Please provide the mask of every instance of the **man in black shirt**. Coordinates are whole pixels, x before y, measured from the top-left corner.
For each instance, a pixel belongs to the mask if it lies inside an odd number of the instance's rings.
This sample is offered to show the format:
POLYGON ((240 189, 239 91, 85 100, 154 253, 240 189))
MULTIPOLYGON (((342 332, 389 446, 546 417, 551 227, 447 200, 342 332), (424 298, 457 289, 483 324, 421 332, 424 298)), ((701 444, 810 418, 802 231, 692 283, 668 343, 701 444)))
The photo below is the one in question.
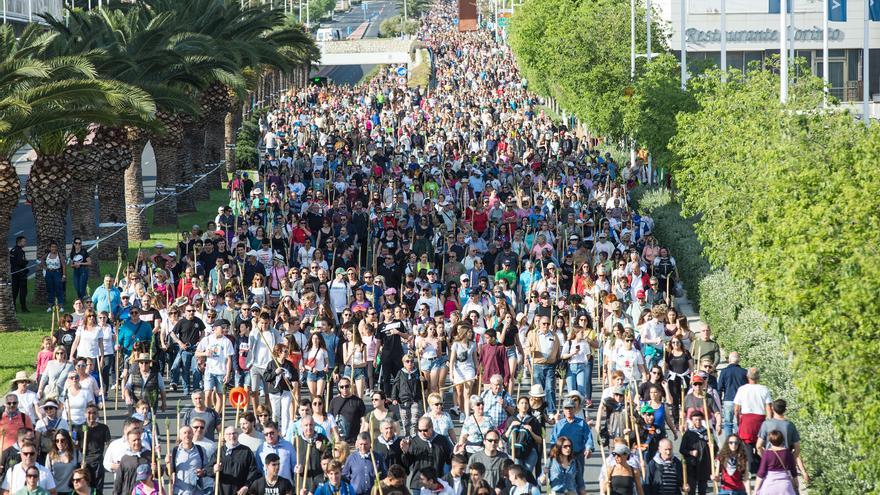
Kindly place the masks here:
POLYGON ((104 487, 105 470, 103 466, 104 453, 112 438, 110 431, 107 425, 98 422, 98 407, 91 403, 86 410, 86 418, 88 429, 88 434, 86 438, 85 461, 85 467, 88 469, 93 481, 92 486, 97 487, 104 487))
POLYGON ((292 495, 294 491, 294 487, 290 480, 279 476, 280 466, 280 458, 276 453, 271 453, 266 456, 264 463, 265 467, 265 476, 254 481, 250 486, 247 493, 250 495, 292 495))
POLYGON ((181 348, 177 355, 171 369, 172 373, 171 382, 175 384, 179 383, 179 377, 182 367, 184 394, 188 395, 190 392, 192 359, 197 345, 201 339, 206 329, 205 323, 200 318, 196 318, 193 305, 187 305, 184 314, 184 318, 181 318, 169 334, 174 342, 181 348))
POLYGON ((17 236, 15 245, 10 251, 10 265, 12 276, 12 294, 13 304, 15 303, 15 299, 19 299, 21 307, 21 312, 28 312, 26 300, 27 295, 28 265, 27 257, 23 248, 26 243, 26 238, 23 236, 17 236))
POLYGON ((340 428, 340 434, 346 442, 353 443, 356 439, 358 434, 361 430, 361 423, 366 413, 366 409, 362 399, 353 395, 351 389, 352 385, 349 377, 341 377, 338 382, 339 394, 330 401, 329 407, 329 411, 336 418, 338 427, 344 424, 344 428, 340 428))
POLYGON ((379 328, 378 337, 382 346, 380 369, 380 381, 382 389, 386 396, 390 396, 392 388, 392 380, 398 373, 402 367, 402 360, 404 353, 402 345, 402 339, 409 336, 403 323, 399 320, 393 319, 394 311, 394 306, 386 306, 383 310, 383 322, 379 328))

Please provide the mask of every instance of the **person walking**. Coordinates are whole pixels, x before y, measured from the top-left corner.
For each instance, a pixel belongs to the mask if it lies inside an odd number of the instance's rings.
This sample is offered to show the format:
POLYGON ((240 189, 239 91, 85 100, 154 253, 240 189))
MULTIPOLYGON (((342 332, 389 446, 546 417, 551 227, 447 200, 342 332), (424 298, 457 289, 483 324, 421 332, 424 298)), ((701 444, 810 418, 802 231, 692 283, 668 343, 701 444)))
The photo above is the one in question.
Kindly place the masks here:
POLYGON ((27 256, 24 250, 26 243, 26 237, 17 235, 14 247, 10 249, 10 265, 12 284, 12 298, 13 306, 17 299, 21 308, 20 312, 25 313, 29 312, 27 305, 27 284, 29 271, 27 256))

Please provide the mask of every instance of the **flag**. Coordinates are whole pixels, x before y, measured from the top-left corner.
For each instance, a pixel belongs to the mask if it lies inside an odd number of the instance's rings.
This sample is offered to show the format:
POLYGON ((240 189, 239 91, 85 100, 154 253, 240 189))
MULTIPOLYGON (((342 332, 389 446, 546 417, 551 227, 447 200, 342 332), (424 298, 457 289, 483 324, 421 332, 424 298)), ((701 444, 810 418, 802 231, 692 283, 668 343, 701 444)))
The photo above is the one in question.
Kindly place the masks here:
MULTIPOLYGON (((769 0, 769 14, 779 14, 781 9, 780 5, 781 0, 769 0)), ((788 0, 787 5, 787 13, 792 13, 792 6, 793 0, 788 0)))
POLYGON ((828 3, 828 8, 829 16, 828 20, 832 22, 846 22, 847 20, 846 0, 826 0, 828 3))
POLYGON ((869 0, 869 17, 871 21, 880 21, 880 1, 876 0, 869 0))

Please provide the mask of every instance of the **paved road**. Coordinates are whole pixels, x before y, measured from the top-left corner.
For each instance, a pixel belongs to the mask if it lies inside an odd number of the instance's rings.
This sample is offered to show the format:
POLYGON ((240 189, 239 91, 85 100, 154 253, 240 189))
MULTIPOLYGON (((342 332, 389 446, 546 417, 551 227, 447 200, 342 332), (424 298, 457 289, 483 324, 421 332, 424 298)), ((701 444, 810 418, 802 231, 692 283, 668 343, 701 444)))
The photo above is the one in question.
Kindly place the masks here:
MULTIPOLYGON (((28 252, 29 259, 33 259, 33 247, 36 243, 36 234, 34 226, 34 219, 31 206, 26 202, 24 193, 27 180, 33 160, 35 156, 30 147, 26 146, 17 152, 12 158, 21 183, 21 193, 18 206, 13 211, 7 245, 12 246, 17 235, 24 235, 27 239, 27 246, 31 248, 28 252)), ((152 147, 148 144, 142 155, 142 165, 145 194, 148 201, 152 199, 155 190, 156 172, 156 166, 152 147)), ((72 234, 70 230, 71 223, 68 215, 66 239, 65 244, 69 243, 72 239, 72 234)))
MULTIPOLYGON (((343 38, 353 31, 366 19, 372 19, 364 38, 378 37, 381 21, 397 14, 397 7, 392 1, 384 0, 363 2, 366 7, 366 14, 361 6, 355 6, 348 12, 334 15, 333 22, 322 24, 322 27, 328 27, 339 30, 343 38)), ((375 65, 347 65, 343 66, 319 66, 315 72, 322 72, 336 84, 356 84, 367 73, 373 69, 375 65)))
MULTIPOLYGON (((181 412, 192 405, 188 397, 184 397, 181 392, 168 392, 168 409, 164 412, 159 411, 157 426, 161 440, 161 452, 165 453, 165 419, 168 418, 172 434, 171 440, 172 448, 176 438, 176 406, 180 400, 181 412)), ((108 424, 115 439, 121 434, 123 422, 127 416, 127 410, 120 393, 119 400, 119 410, 114 410, 115 399, 114 391, 110 392, 107 413, 108 424)), ((586 485, 588 493, 598 493, 597 481, 600 463, 598 452, 587 462, 585 472, 586 485)), ((520 395, 527 396, 531 382, 529 376, 520 383, 520 395)), ((234 422, 234 410, 227 407, 226 416, 228 426, 234 422)), ((602 390, 594 386, 593 402, 598 405, 602 390)), ((103 493, 111 493, 113 477, 109 475, 103 493)), ((452 407, 451 395, 447 393, 444 398, 445 399, 444 410, 448 410, 452 407)), ((454 420, 456 433, 461 432, 461 421, 454 420)), ((589 410, 591 420, 595 417, 596 407, 589 410)), ((305 398, 309 392, 304 387, 301 393, 305 398)), ((365 400, 368 410, 371 409, 369 397, 365 400)), ((550 432, 548 428, 545 435, 549 439, 550 432)), ((597 379, 594 373, 593 379, 595 384, 597 379)))

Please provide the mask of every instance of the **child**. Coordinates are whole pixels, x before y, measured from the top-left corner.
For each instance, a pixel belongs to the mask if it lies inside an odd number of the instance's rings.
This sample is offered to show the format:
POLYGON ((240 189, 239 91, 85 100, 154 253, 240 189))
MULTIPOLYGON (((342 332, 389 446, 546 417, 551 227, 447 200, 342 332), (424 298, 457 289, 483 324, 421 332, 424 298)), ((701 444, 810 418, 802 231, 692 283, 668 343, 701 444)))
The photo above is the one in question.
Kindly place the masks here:
POLYGON ((54 358, 54 353, 53 338, 50 336, 44 336, 41 341, 41 348, 37 355, 36 362, 36 382, 39 383, 41 375, 50 361, 54 358))
POLYGON ((165 493, 161 486, 153 478, 151 466, 148 464, 143 464, 138 466, 136 473, 136 478, 137 482, 133 490, 131 495, 164 495, 165 493))
POLYGON ((193 370, 192 377, 192 390, 202 390, 202 383, 206 370, 206 357, 196 357, 196 369, 193 370))
POLYGON ((132 416, 133 418, 141 420, 143 423, 142 444, 148 449, 152 448, 152 417, 149 403, 142 399, 135 404, 135 412, 132 416))

